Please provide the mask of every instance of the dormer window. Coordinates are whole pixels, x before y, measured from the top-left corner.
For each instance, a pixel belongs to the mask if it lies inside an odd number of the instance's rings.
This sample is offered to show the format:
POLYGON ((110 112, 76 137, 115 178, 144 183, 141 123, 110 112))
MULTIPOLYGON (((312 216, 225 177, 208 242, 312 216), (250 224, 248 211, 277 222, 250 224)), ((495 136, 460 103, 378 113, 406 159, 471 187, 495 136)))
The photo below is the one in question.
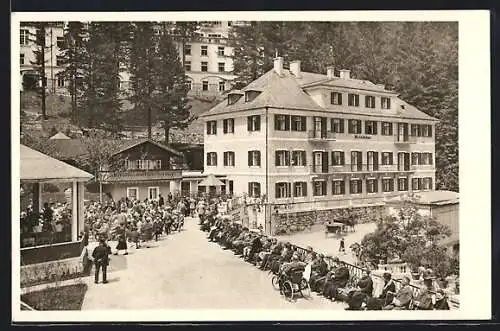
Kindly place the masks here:
POLYGON ((250 102, 254 100, 261 92, 260 91, 252 90, 247 90, 249 91, 245 91, 245 102, 250 102))
POLYGON ((231 105, 237 102, 243 95, 244 94, 240 93, 233 92, 228 94, 228 105, 231 105))

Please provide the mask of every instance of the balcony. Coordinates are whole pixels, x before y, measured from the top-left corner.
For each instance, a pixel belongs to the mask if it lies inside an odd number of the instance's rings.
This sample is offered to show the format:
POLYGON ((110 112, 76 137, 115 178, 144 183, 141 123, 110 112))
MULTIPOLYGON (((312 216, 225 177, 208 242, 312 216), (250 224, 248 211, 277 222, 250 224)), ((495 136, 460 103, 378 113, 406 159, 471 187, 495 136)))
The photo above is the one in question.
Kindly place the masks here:
POLYGON ((308 131, 308 137, 310 141, 331 141, 336 139, 336 134, 333 132, 329 131, 323 132, 325 131, 315 130, 312 130, 308 131))
POLYGON ((416 142, 416 138, 415 136, 403 135, 396 135, 395 134, 394 139, 395 144, 399 144, 403 145, 408 144, 415 144, 416 142))
POLYGON ((149 181, 153 180, 158 181, 167 181, 182 178, 182 170, 178 169, 173 170, 134 170, 112 171, 101 171, 99 175, 100 180, 104 183, 125 182, 132 182, 149 181))
POLYGON ((330 174, 353 173, 368 173, 399 172, 410 172, 415 170, 414 167, 406 164, 404 165, 390 165, 368 164, 345 164, 343 165, 330 165, 325 168, 321 165, 315 165, 311 166, 311 173, 316 174, 330 174))

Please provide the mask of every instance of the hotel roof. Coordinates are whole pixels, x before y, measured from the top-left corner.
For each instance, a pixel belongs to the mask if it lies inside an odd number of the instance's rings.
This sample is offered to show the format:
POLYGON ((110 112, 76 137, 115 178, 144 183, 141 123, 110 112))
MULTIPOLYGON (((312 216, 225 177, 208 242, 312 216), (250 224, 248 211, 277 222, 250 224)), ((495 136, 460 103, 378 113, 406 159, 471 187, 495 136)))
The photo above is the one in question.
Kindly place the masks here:
POLYGON ((227 98, 208 111, 200 115, 200 117, 206 117, 214 115, 237 112, 255 109, 261 109, 266 107, 273 108, 319 111, 326 111, 334 113, 350 113, 360 115, 372 115, 403 118, 430 120, 437 121, 437 119, 424 113, 413 106, 396 97, 394 104, 397 106, 396 110, 390 112, 379 109, 365 109, 361 108, 354 111, 345 109, 322 107, 315 102, 307 92, 307 89, 316 86, 327 86, 362 90, 366 90, 377 93, 385 93, 389 95, 398 95, 393 91, 386 90, 383 86, 375 84, 369 81, 349 78, 345 79, 339 77, 329 78, 325 75, 321 74, 306 72, 301 72, 299 77, 294 76, 289 70, 283 69, 281 77, 273 68, 249 84, 244 88, 235 92, 231 91, 227 94, 235 93, 240 94, 246 91, 263 91, 251 101, 245 101, 245 97, 242 97, 232 104, 228 104, 227 98))

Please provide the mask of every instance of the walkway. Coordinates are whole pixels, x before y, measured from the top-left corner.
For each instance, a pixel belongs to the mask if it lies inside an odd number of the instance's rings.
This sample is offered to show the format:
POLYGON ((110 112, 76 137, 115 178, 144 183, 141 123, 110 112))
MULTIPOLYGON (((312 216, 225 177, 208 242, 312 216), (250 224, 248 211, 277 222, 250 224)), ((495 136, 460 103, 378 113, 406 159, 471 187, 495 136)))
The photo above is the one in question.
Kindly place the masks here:
POLYGON ((360 243, 363 238, 366 234, 374 232, 376 229, 376 223, 365 223, 356 225, 355 232, 350 232, 345 235, 344 239, 346 254, 339 255, 340 238, 333 234, 329 234, 325 236, 324 228, 322 227, 312 231, 308 232, 307 231, 289 235, 277 236, 279 240, 287 241, 305 248, 308 246, 312 246, 316 251, 333 256, 338 256, 343 261, 350 263, 354 263, 355 259, 349 248, 352 244, 356 242, 360 243))
POLYGON ((237 257, 230 251, 223 250, 219 245, 206 241, 206 234, 198 229, 197 221, 192 218, 187 218, 184 232, 168 236, 151 248, 131 249, 129 256, 112 256, 111 270, 108 275, 109 284, 94 284, 92 276, 85 279, 89 287, 81 310, 103 309, 308 309, 344 310, 345 305, 341 303, 331 302, 314 294, 310 301, 300 298, 294 303, 288 302, 273 289, 269 273, 261 271, 237 257))

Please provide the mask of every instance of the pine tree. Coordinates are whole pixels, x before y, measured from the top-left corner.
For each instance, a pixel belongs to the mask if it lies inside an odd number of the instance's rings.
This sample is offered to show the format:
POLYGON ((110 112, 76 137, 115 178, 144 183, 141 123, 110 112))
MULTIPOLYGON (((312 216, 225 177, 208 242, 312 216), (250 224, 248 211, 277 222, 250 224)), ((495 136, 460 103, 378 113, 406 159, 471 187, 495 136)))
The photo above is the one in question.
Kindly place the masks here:
POLYGON ((83 87, 81 83, 81 78, 89 59, 86 46, 87 37, 87 30, 84 22, 68 22, 65 28, 64 35, 64 41, 61 55, 66 66, 64 70, 59 74, 66 78, 69 82, 68 90, 71 97, 72 118, 74 123, 79 123, 79 118, 78 114, 82 106, 79 100, 83 93, 83 87))
POLYGON ((83 115, 86 125, 91 128, 97 128, 102 129, 115 135, 119 135, 122 129, 121 117, 122 95, 120 88, 120 72, 124 70, 123 63, 127 57, 127 51, 130 33, 130 27, 129 23, 113 22, 92 22, 89 26, 89 39, 87 43, 87 52, 89 56, 88 64, 84 70, 84 111, 83 115))
POLYGON ((158 92, 154 96, 155 103, 160 105, 159 114, 158 118, 161 122, 165 133, 165 143, 169 143, 170 129, 185 129, 193 119, 190 114, 191 107, 188 103, 187 94, 189 90, 188 81, 183 67, 179 58, 178 52, 173 39, 168 33, 162 33, 159 39, 158 46, 158 57, 159 61, 156 61, 155 69, 158 73, 158 92))
POLYGON ((41 85, 37 90, 40 96, 41 100, 41 111, 42 119, 47 120, 46 107, 46 93, 47 83, 46 72, 45 68, 47 60, 46 59, 46 49, 48 48, 46 44, 46 30, 50 22, 45 22, 33 22, 32 24, 36 29, 35 35, 33 40, 35 45, 35 49, 33 52, 35 56, 35 60, 30 63, 36 67, 39 74, 41 85))
POLYGON ((131 84, 133 92, 129 99, 134 105, 134 112, 142 113, 147 118, 148 134, 148 138, 151 138, 151 130, 153 119, 153 112, 157 113, 157 108, 152 98, 156 88, 157 77, 158 73, 154 69, 154 63, 157 56, 156 48, 157 42, 155 35, 155 24, 151 22, 136 22, 133 26, 133 36, 130 49, 130 61, 129 65, 131 76, 131 84))

